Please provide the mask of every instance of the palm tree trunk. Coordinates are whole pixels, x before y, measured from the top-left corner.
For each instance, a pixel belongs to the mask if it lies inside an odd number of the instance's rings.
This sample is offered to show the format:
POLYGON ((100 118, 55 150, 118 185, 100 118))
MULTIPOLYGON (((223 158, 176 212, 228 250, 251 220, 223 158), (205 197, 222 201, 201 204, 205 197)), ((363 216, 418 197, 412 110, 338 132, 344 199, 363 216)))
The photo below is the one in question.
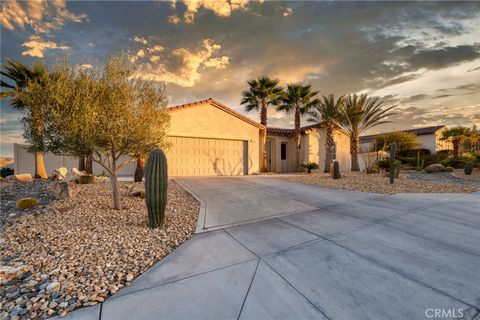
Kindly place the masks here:
POLYGON ((326 138, 325 145, 326 153, 325 164, 324 173, 328 173, 330 172, 330 168, 333 160, 333 147, 334 143, 333 134, 333 129, 331 126, 327 126, 326 129, 326 138))
POLYGON ((267 116, 267 106, 265 102, 262 102, 262 104, 260 114, 260 123, 265 126, 265 130, 260 130, 260 143, 261 151, 260 149, 261 157, 261 161, 260 168, 261 172, 267 172, 267 168, 266 149, 266 138, 267 116))
POLYGON ((48 175, 47 175, 44 163, 44 157, 43 153, 37 151, 36 153, 35 151, 35 173, 34 177, 38 179, 38 178, 43 179, 48 179, 48 175))
POLYGON ((84 156, 80 156, 78 160, 78 170, 81 171, 85 171, 85 158, 84 156))
POLYGON ((91 154, 87 156, 85 160, 85 170, 87 174, 93 174, 93 155, 91 154))
POLYGON ((459 153, 459 146, 460 144, 458 140, 454 139, 452 142, 453 146, 453 151, 454 159, 458 159, 459 153))
POLYGON ((144 175, 145 165, 145 157, 143 156, 138 156, 137 159, 136 169, 134 175, 134 181, 137 182, 141 182, 144 175))
POLYGON ((294 133, 296 146, 296 171, 300 171, 300 156, 301 140, 300 121, 300 113, 298 108, 296 108, 295 113, 295 129, 294 133))
POLYGON ((358 158, 359 148, 359 140, 357 135, 352 135, 350 138, 350 144, 351 164, 351 171, 360 171, 358 158))

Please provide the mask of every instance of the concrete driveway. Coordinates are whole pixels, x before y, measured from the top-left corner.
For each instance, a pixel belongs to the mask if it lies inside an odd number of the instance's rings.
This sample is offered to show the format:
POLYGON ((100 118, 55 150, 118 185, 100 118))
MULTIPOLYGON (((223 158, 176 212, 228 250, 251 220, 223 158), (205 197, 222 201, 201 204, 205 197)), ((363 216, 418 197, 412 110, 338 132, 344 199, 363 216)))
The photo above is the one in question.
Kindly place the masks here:
POLYGON ((100 305, 73 312, 68 317, 75 319, 388 319, 480 319, 480 194, 421 194, 417 195, 403 194, 389 196, 343 191, 291 183, 267 177, 181 179, 180 182, 202 199, 203 204, 198 233, 137 279, 132 284, 100 305))

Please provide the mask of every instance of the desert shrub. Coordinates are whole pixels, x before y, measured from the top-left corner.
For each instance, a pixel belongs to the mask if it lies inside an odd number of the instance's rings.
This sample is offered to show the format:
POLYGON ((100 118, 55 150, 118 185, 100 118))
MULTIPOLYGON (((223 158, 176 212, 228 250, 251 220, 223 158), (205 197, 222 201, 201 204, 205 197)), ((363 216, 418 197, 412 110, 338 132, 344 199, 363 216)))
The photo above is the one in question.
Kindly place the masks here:
POLYGON ((38 201, 34 198, 23 198, 16 201, 16 208, 21 210, 28 209, 29 209, 37 205, 38 205, 38 201))
POLYGON ((418 148, 420 149, 415 149, 401 150, 398 152, 397 153, 397 159, 398 157, 398 156, 403 157, 416 157, 420 151, 420 155, 430 155, 431 153, 432 152, 428 149, 418 148))
POLYGON ((384 158, 378 161, 378 167, 382 169, 388 169, 390 167, 390 163, 388 158, 384 158))
POLYGON ((445 167, 444 172, 453 172, 454 170, 454 168, 452 167, 445 167))
POLYGON ((453 151, 451 150, 440 150, 435 153, 440 156, 445 156, 445 157, 449 156, 453 156, 453 151))
POLYGON ((401 163, 402 164, 407 164, 411 166, 415 166, 416 164, 417 159, 414 157, 409 157, 397 156, 397 161, 398 159, 401 163))
POLYGON ((0 176, 3 178, 7 177, 7 176, 15 174, 14 173, 14 169, 8 167, 4 167, 0 169, 0 176))
POLYGON ((93 184, 95 180, 95 176, 90 174, 87 174, 83 175, 79 175, 77 179, 79 184, 93 184))
POLYGON ((301 168, 302 167, 308 170, 306 171, 309 173, 311 173, 313 169, 314 170, 319 168, 319 165, 317 163, 313 162, 306 162, 308 163, 301 164, 301 168))

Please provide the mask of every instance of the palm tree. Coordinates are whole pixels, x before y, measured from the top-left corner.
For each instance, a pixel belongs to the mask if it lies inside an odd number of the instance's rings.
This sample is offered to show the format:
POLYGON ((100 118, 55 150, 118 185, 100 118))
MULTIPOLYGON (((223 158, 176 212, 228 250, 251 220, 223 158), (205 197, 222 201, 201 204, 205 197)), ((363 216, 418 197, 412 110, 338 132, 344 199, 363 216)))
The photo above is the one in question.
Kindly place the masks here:
POLYGON ((331 94, 327 96, 323 95, 320 101, 309 113, 310 117, 307 121, 319 123, 321 122, 324 127, 325 125, 326 133, 325 147, 326 153, 324 173, 329 173, 331 164, 333 160, 333 150, 334 144, 333 133, 334 129, 341 120, 341 108, 343 107, 344 99, 344 95, 335 100, 334 96, 335 95, 331 94))
MULTIPOLYGON (((40 64, 36 64, 30 69, 21 63, 13 60, 7 60, 6 64, 2 66, 5 69, 1 71, 0 74, 13 82, 12 85, 0 79, 0 87, 7 90, 1 92, 0 99, 10 98, 9 104, 19 111, 29 111, 30 115, 36 124, 34 128, 30 128, 36 137, 41 137, 44 127, 44 123, 41 118, 41 111, 39 110, 39 106, 29 106, 24 104, 21 97, 22 94, 26 89, 30 81, 38 80, 48 72, 44 65, 40 64)), ((48 177, 44 164, 43 154, 38 146, 33 146, 35 157, 35 178, 47 179, 48 177)))
POLYGON ((249 89, 242 92, 242 97, 241 104, 244 105, 247 112, 254 110, 260 111, 260 123, 266 128, 260 132, 262 161, 261 162, 261 172, 267 172, 266 153, 266 137, 267 115, 267 107, 274 105, 278 105, 281 96, 283 92, 283 88, 279 86, 279 79, 271 79, 265 76, 263 76, 258 79, 248 80, 249 89))
POLYGON ((346 96, 341 112, 340 130, 349 137, 350 141, 351 167, 351 171, 360 171, 358 159, 359 147, 359 138, 362 133, 378 125, 391 122, 392 121, 385 120, 385 118, 394 114, 391 110, 396 106, 384 108, 383 105, 383 101, 376 97, 370 97, 366 94, 357 95, 356 94, 346 96))
POLYGON ((319 91, 313 91, 310 84, 295 83, 287 85, 286 91, 282 97, 280 106, 277 107, 277 111, 283 111, 287 113, 294 112, 294 123, 295 127, 294 132, 294 137, 296 145, 296 167, 298 171, 300 168, 300 153, 301 131, 300 123, 301 119, 301 115, 308 113, 311 109, 319 103, 319 99, 315 98, 319 91))
POLYGON ((458 159, 459 153, 460 145, 468 138, 473 134, 472 130, 470 128, 462 126, 458 126, 458 127, 448 129, 442 132, 442 135, 441 140, 446 140, 451 142, 453 146, 454 155, 454 159, 458 159))

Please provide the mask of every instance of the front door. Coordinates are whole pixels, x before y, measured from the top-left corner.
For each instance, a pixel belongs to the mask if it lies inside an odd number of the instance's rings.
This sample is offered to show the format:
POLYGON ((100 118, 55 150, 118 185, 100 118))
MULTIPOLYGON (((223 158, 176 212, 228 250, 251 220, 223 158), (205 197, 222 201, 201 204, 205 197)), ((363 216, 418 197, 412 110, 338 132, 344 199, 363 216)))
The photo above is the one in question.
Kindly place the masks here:
POLYGON ((288 172, 288 154, 287 149, 288 151, 288 143, 286 142, 282 142, 281 145, 280 161, 281 163, 281 172, 288 172))
POLYGON ((266 144, 266 156, 267 168, 267 172, 271 172, 272 170, 272 161, 271 154, 272 143, 271 141, 267 141, 266 144))

